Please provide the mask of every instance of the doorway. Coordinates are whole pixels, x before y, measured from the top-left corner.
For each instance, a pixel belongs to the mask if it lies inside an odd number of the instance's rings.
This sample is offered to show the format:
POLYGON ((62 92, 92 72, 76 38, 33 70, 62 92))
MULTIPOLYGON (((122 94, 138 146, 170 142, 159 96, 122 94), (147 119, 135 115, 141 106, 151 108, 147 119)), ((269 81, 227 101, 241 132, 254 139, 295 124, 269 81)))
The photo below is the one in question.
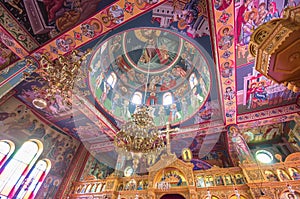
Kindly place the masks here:
POLYGON ((160 198, 163 199, 185 199, 182 195, 178 194, 167 194, 165 195, 164 195, 160 198))

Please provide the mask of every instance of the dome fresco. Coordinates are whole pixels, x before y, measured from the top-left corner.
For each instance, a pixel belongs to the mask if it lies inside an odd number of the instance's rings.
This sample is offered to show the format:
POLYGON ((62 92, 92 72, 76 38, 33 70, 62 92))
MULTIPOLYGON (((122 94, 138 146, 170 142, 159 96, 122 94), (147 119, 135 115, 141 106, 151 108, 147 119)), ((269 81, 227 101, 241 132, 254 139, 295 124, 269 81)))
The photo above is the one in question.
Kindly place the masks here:
POLYGON ((209 68, 207 61, 201 51, 201 47, 197 46, 184 37, 163 29, 145 28, 126 30, 111 37, 97 46, 89 61, 90 72, 89 73, 89 83, 91 92, 95 99, 102 108, 117 119, 121 121, 127 121, 135 110, 136 106, 140 104, 146 104, 150 106, 151 113, 154 118, 156 125, 163 125, 168 121, 174 124, 180 122, 184 121, 194 115, 204 104, 209 94, 211 83, 209 68), (197 109, 191 107, 198 107, 197 109))

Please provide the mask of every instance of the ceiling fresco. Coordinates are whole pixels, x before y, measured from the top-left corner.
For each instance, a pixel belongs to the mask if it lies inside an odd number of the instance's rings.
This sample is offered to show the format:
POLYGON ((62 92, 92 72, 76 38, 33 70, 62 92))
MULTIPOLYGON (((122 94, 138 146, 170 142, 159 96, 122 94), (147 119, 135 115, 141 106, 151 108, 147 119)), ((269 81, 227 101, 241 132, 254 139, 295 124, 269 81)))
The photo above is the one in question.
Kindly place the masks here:
POLYGON ((278 0, 274 1, 264 0, 236 0, 235 3, 235 13, 236 11, 235 20, 236 27, 235 32, 235 40, 237 48, 236 53, 236 65, 238 66, 246 64, 254 61, 254 58, 250 55, 248 50, 248 46, 252 32, 258 27, 263 24, 273 19, 279 18, 283 18, 283 11, 285 7, 299 5, 300 1, 298 0, 278 0))
POLYGON ((4 69, 11 64, 19 59, 17 55, 9 49, 6 45, 1 42, 0 43, 0 70, 3 70, 4 69))
POLYGON ((275 83, 257 72, 254 67, 254 64, 249 64, 241 66, 236 69, 237 73, 240 74, 237 79, 237 100, 238 114, 243 114, 251 112, 287 105, 291 104, 295 104, 296 100, 300 93, 295 93, 288 89, 284 85, 275 83))
POLYGON ((113 0, 73 0, 69 1, 61 0, 49 0, 37 1, 33 0, 15 1, 9 1, 1 0, 1 2, 12 16, 19 21, 22 27, 25 34, 29 33, 39 45, 43 44, 50 40, 59 34, 73 27, 96 13, 99 9, 104 7, 114 2, 113 0))
MULTIPOLYGON (((37 109, 32 102, 37 96, 42 95, 40 87, 45 82, 24 82, 17 86, 15 96, 21 100, 42 117, 49 121, 54 127, 69 134, 85 143, 88 148, 96 154, 105 152, 104 156, 115 156, 106 154, 113 149, 113 144, 110 142, 120 125, 126 121, 134 111, 136 105, 131 100, 135 92, 141 93, 143 103, 148 103, 153 109, 156 124, 162 127, 168 121, 181 128, 192 129, 196 137, 198 129, 209 129, 213 121, 219 121, 220 126, 222 117, 219 99, 214 65, 211 56, 211 47, 208 28, 207 13, 203 8, 205 4, 195 1, 180 3, 176 6, 176 12, 178 16, 178 21, 168 21, 167 25, 157 19, 163 16, 157 14, 158 10, 143 15, 110 32, 106 35, 83 46, 79 50, 93 49, 88 61, 90 71, 87 79, 78 84, 81 95, 74 96, 72 108, 63 104, 58 97, 48 101, 46 109, 37 109), (163 105, 163 96, 167 93, 172 93, 172 104, 163 105), (115 86, 111 87, 114 81, 110 81, 115 73, 115 86), (185 23, 184 29, 179 25, 185 23), (135 27, 145 27, 139 30, 135 27), (147 78, 149 83, 145 85, 147 78)), ((94 38, 98 34, 94 31, 87 31, 83 29, 79 32, 83 38, 94 38)), ((108 24, 103 21, 92 18, 87 20, 88 24, 102 24, 108 27, 115 27, 113 23, 108 24)), ((191 140, 184 141, 180 135, 178 139, 174 138, 174 145, 184 145, 189 148, 191 140)), ((60 52, 71 50, 74 46, 57 46, 60 52)), ((155 8, 173 9, 173 5, 169 2, 155 8)), ((58 45, 62 38, 66 39, 65 34, 54 42, 58 45)), ((52 50, 48 55, 53 58, 57 55, 52 50)), ((108 7, 105 12, 100 10, 100 14, 107 13, 108 7)), ((218 137, 214 136, 212 140, 218 141, 218 137)), ((191 137, 191 133, 183 136, 191 137)), ((80 27, 86 27, 84 22, 80 27)), ((87 40, 75 41, 79 43, 87 40)), ((223 131, 221 126, 218 131, 223 131)))
MULTIPOLYGON (((239 126, 246 142, 251 143, 262 143, 280 135, 275 129, 280 129, 283 122, 294 120, 300 108, 295 104, 300 95, 267 79, 254 69, 254 58, 248 54, 248 45, 251 34, 259 25, 274 18, 282 17, 282 11, 285 7, 299 5, 300 0, 280 0, 272 2, 267 0, 219 0, 207 2, 203 0, 125 0, 111 1, 101 0, 83 1, 72 0, 38 1, 34 0, 12 1, 0 0, 0 9, 3 14, 0 18, 2 43, 0 43, 3 60, 1 67, 0 84, 1 96, 14 88, 12 95, 28 106, 36 115, 49 123, 53 129, 66 133, 74 138, 81 140, 92 153, 115 159, 116 154, 112 152, 114 148, 112 140, 121 125, 126 122, 135 110, 137 101, 151 106, 156 125, 163 129, 167 121, 181 129, 176 135, 172 135, 172 146, 186 147, 191 149, 194 157, 198 158, 201 151, 201 161, 195 161, 195 166, 208 168, 210 164, 223 165, 230 164, 229 151, 224 147, 228 145, 226 130, 224 126, 235 124, 239 126), (68 53, 76 49, 80 51, 92 50, 83 68, 87 72, 85 78, 76 85, 80 92, 72 97, 73 106, 62 103, 61 96, 57 95, 47 101, 47 108, 37 109, 33 104, 34 99, 43 95, 41 87, 45 82, 22 82, 22 72, 32 72, 38 65, 38 60, 42 54, 53 60, 59 55, 68 53), (31 58, 33 64, 27 64, 25 58, 31 58), (164 103, 170 95, 171 103, 164 103), (262 125, 258 130, 248 131, 262 125), (33 17, 32 13, 37 13, 38 18, 33 17), (213 148, 205 148, 207 143, 213 148), (3 68, 10 68, 6 72, 3 68)), ((177 155, 181 156, 181 150, 174 149, 177 155)))
POLYGON ((150 106, 156 125, 164 125, 168 120, 171 124, 186 120, 195 114, 204 104, 208 97, 210 88, 211 81, 209 69, 208 65, 212 63, 207 61, 201 50, 191 42, 178 35, 162 29, 155 29, 144 28, 140 29, 132 29, 113 36, 98 46, 95 50, 90 61, 89 85, 92 93, 96 101, 104 109, 118 119, 124 121, 128 120, 138 104, 146 104, 150 106))

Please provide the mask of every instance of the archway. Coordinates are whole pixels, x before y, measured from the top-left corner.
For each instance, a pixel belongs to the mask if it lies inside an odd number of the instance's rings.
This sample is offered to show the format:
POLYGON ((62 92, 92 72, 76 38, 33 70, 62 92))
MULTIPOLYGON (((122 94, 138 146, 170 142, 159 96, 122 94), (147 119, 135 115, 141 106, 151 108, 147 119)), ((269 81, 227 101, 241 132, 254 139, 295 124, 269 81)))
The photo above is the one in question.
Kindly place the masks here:
POLYGON ((182 195, 178 194, 167 194, 165 195, 164 195, 160 198, 163 199, 185 199, 182 195))

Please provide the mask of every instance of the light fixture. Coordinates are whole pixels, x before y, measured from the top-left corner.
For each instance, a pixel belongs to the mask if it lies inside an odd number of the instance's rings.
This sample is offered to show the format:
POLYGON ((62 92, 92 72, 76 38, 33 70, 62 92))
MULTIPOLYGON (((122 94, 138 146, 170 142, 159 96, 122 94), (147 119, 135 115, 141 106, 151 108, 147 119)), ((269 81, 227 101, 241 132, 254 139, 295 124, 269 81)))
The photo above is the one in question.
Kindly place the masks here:
POLYGON ((147 72, 147 78, 145 84, 144 101, 143 99, 144 105, 139 105, 137 106, 134 114, 132 114, 130 120, 123 125, 120 130, 116 135, 114 141, 115 148, 118 154, 124 156, 133 158, 133 166, 134 172, 136 172, 139 162, 140 157, 155 159, 165 149, 166 145, 162 136, 162 132, 158 130, 154 123, 154 120, 150 113, 149 107, 145 105, 147 92, 150 73, 150 63, 148 63, 147 72))
POLYGON ((32 102, 35 107, 41 109, 46 108, 47 104, 51 103, 52 100, 56 100, 61 102, 60 106, 71 106, 71 97, 74 92, 74 83, 84 78, 84 73, 81 69, 81 65, 86 59, 90 51, 82 52, 76 50, 67 55, 59 55, 57 60, 52 61, 47 55, 41 55, 39 61, 41 67, 31 73, 23 73, 23 79, 28 82, 39 82, 41 86, 36 86, 33 90, 35 93, 36 98, 32 102))
POLYGON ((154 124, 154 120, 149 114, 149 110, 147 106, 142 105, 138 106, 136 112, 132 115, 131 119, 122 126, 120 131, 116 135, 114 141, 115 148, 118 154, 123 155, 127 157, 131 157, 133 160, 133 168, 135 173, 138 166, 139 160, 142 157, 157 157, 162 151, 165 147, 164 140, 160 133, 154 124))

